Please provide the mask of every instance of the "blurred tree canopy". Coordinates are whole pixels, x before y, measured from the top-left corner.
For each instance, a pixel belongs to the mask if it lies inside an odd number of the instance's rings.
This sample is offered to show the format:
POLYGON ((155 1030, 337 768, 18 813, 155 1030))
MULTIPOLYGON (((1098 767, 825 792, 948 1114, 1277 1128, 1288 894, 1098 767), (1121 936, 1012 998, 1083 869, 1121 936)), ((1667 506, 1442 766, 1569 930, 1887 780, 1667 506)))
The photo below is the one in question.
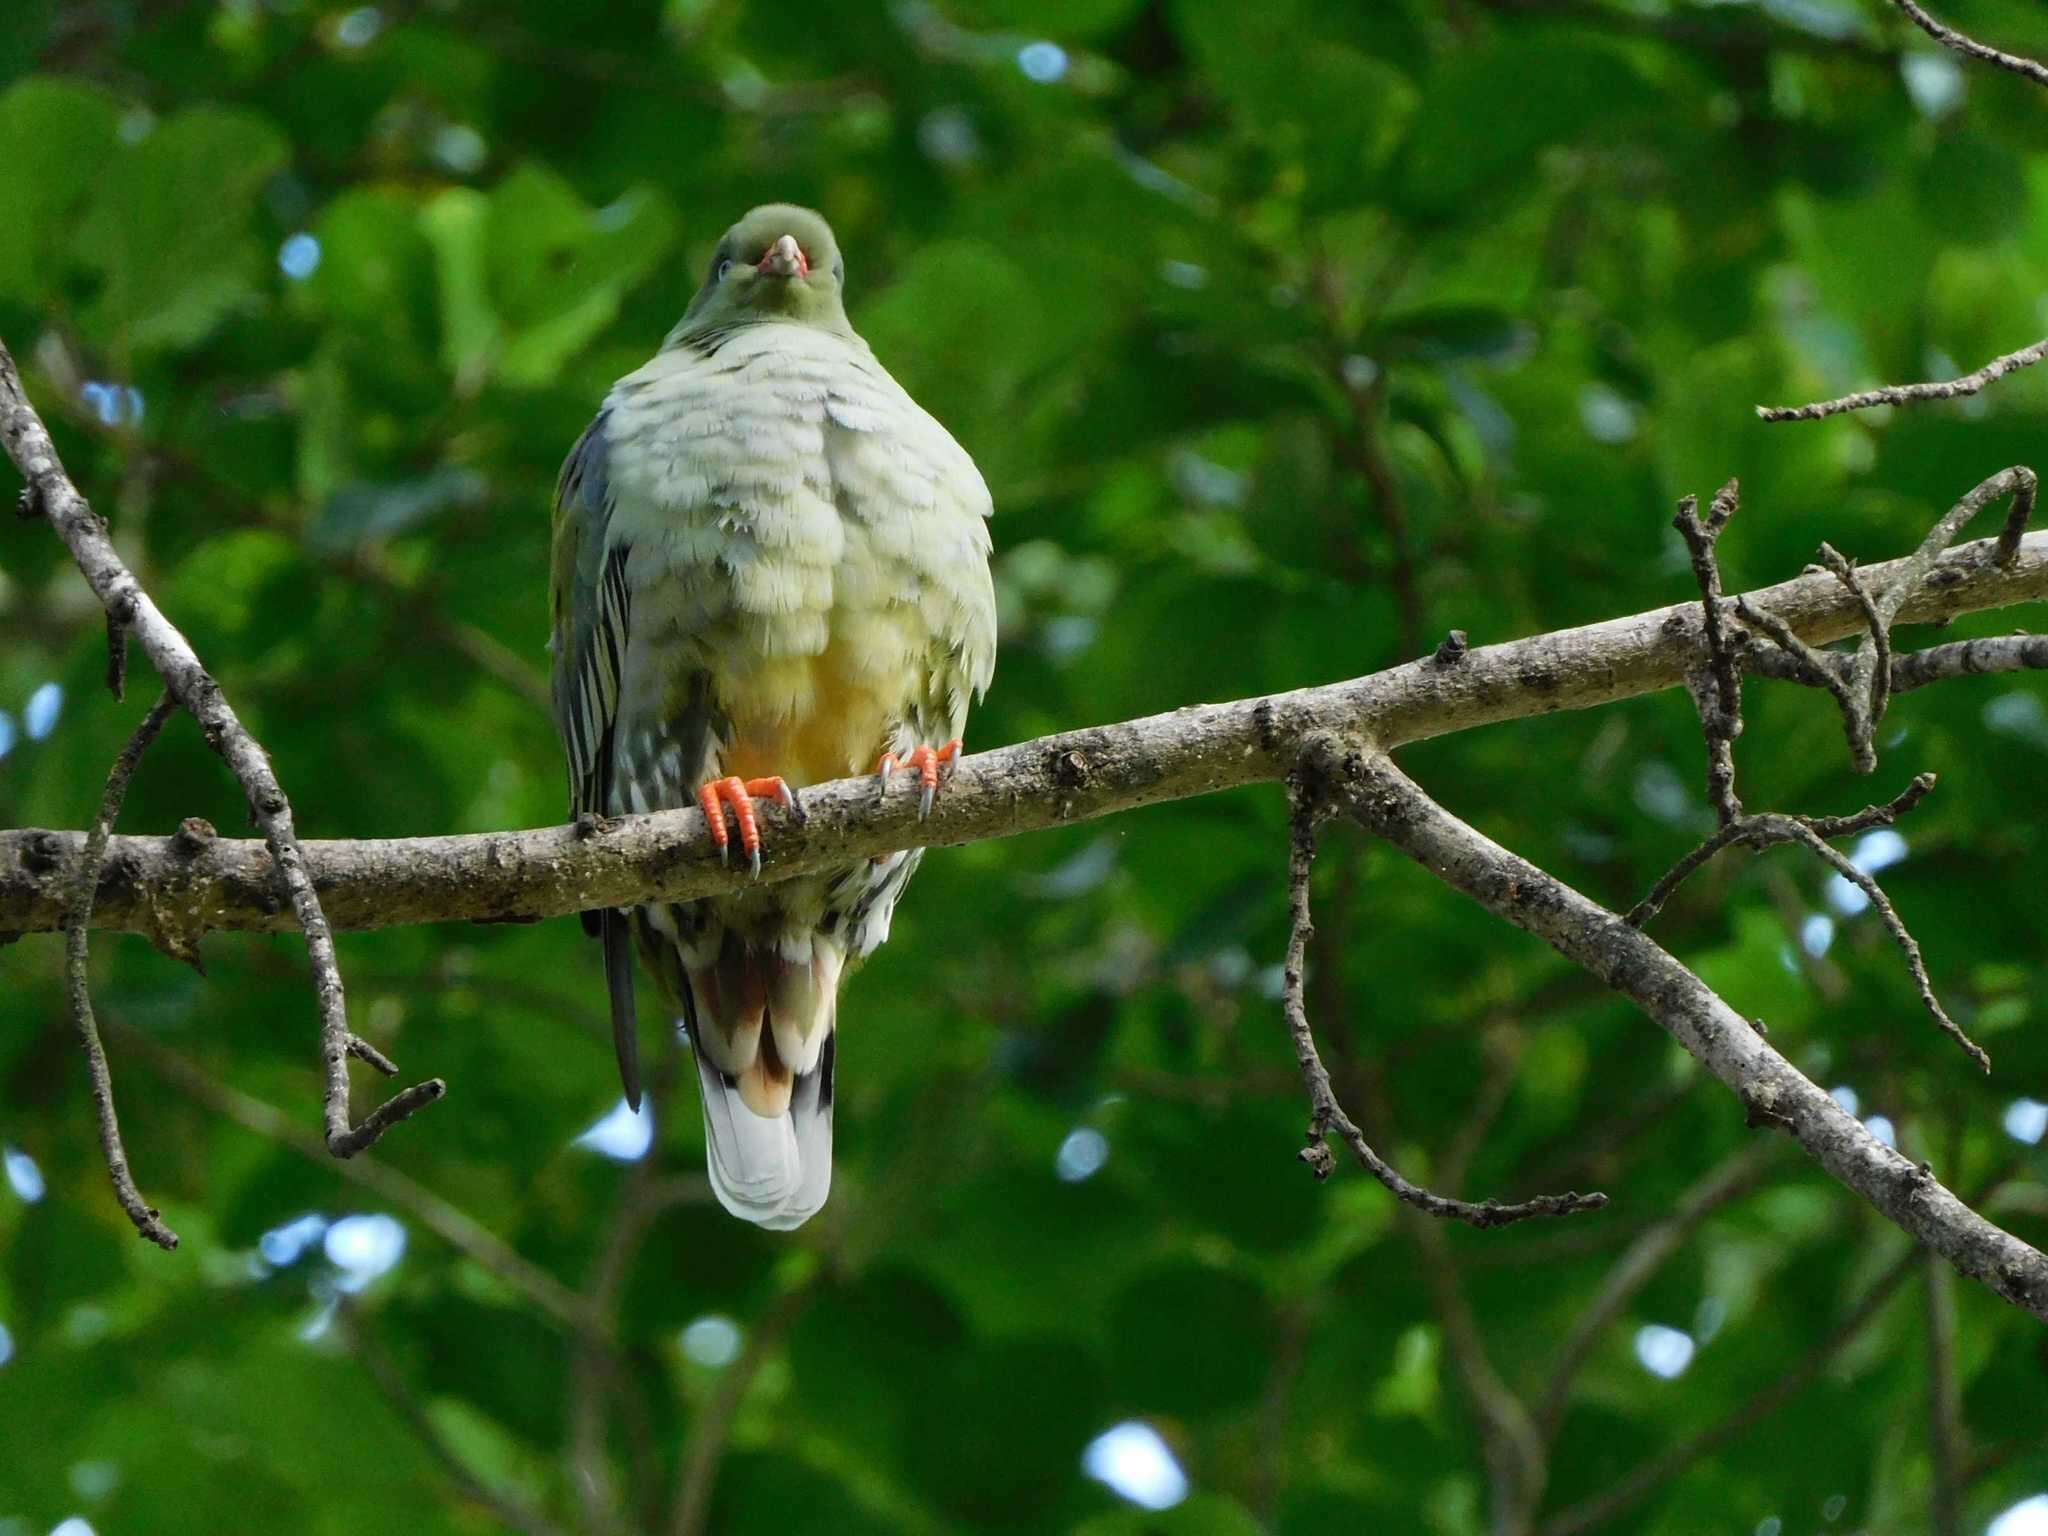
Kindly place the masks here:
MULTIPOLYGON (((698 0, 13 0, 0 39, 0 321, 80 483, 274 757, 306 836, 396 835, 546 825, 565 803, 545 694, 546 511, 558 463, 612 380, 652 352, 732 217, 771 198, 824 209, 846 249, 852 315, 883 360, 977 457, 994 491, 1004 652, 973 737, 984 744, 1358 674, 1427 650, 1453 624, 1483 643, 1683 600, 1692 591, 1670 504, 1740 474, 1746 508, 1721 545, 1731 590, 1795 573, 1824 538, 1865 560, 1903 553, 1961 492, 2045 441, 2048 373, 1918 412, 1765 427, 1751 407, 1971 368, 2048 327, 2048 102, 2032 84, 1944 54, 1880 0, 903 0, 889 7, 698 0)), ((618 1116, 597 959, 573 922, 343 935, 355 1026, 450 1098, 345 1169, 317 1154, 317 1045, 302 944, 218 935, 200 974, 112 935, 94 945, 96 987, 139 1181, 186 1239, 174 1256, 139 1244, 109 1196, 50 936, 0 951, 0 1533, 1079 1530, 1094 1536, 1324 1531, 1968 1532, 2048 1530, 2048 1381, 2038 1325, 1912 1257, 1903 1236, 1780 1142, 1623 1001, 1361 837, 1332 834, 1317 873, 1316 1011, 1340 1092, 1397 1165, 1480 1196, 1600 1186, 1604 1213, 1490 1233, 1419 1228, 1353 1169, 1319 1186, 1295 1160, 1306 1113, 1277 1008, 1287 811, 1269 789, 934 855, 841 1013, 840 1180, 824 1217, 791 1238, 737 1224, 706 1199, 694 1094, 656 1093, 651 1142, 618 1116), (1555 1369, 1621 1254, 1675 1217, 1673 1252, 1555 1369), (1489 1468, 1533 1456, 1538 1515, 1512 1525, 1489 1468), (1486 1381, 1536 1410, 1535 1442, 1504 1440, 1486 1381)), ((2048 691, 2026 676, 1956 682, 1899 702, 1878 781, 1853 778, 1826 699, 1756 683, 1739 760, 1755 808, 1851 810, 1932 769, 1942 786, 1909 823, 1860 847, 1916 930, 1951 1008, 1997 1059, 1984 1081, 1931 1028, 1874 914, 1797 852, 1724 858, 1677 899, 1656 932, 1809 1072, 2029 1241, 2048 1238, 2048 956, 2041 947, 2048 691)), ((1416 746, 1402 762, 1460 815, 1609 905, 1625 906, 1709 825, 1692 710, 1675 694, 1416 746)), ((101 614, 47 528, 0 533, 0 826, 83 826, 141 702, 106 695, 101 614)), ((241 795, 186 720, 174 720, 131 794, 125 830, 242 824, 241 795)), ((1944 19, 2007 47, 2048 53, 2048 16, 2027 0, 1948 0, 1944 19)))

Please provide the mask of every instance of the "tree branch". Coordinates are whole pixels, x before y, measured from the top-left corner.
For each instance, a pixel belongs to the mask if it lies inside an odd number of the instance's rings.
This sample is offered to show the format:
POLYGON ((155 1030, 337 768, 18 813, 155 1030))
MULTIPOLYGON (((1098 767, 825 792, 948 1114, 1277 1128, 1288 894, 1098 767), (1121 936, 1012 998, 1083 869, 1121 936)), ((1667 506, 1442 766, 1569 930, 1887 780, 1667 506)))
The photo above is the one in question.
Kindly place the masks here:
MULTIPOLYGON (((346 1158, 372 1144, 387 1128, 440 1096, 446 1087, 436 1079, 407 1090, 359 1125, 351 1126, 348 1074, 351 1035, 331 932, 296 835, 291 809, 263 748, 249 733, 182 633, 161 612, 115 550, 105 521, 94 513, 65 471, 45 424, 28 400, 11 352, 0 342, 0 442, 27 482, 23 508, 45 518, 61 537, 110 619, 109 637, 120 659, 127 633, 139 641, 169 693, 199 723, 208 745, 220 754, 240 783, 271 858, 271 879, 288 893, 296 923, 305 934, 320 1017, 328 1146, 335 1156, 346 1158)), ((125 658, 110 663, 109 680, 118 693, 125 674, 125 658)))
POLYGON ((1629 998, 1738 1095, 1755 1123, 1785 1128, 1817 1163, 1909 1233, 1943 1255, 1955 1268, 2036 1317, 2048 1320, 2048 1257, 1979 1216, 1923 1168, 1886 1146, 1767 1044, 1756 1029, 1685 967, 1639 930, 1445 811, 1380 752, 1325 736, 1309 745, 1334 799, 1352 816, 1496 915, 1534 934, 1629 998))
MULTIPOLYGON (((1887 566, 1888 580, 1874 587, 1863 572, 1825 541, 1818 552, 1824 567, 1840 582, 1864 618, 1865 631, 1854 655, 1818 651, 1779 617, 1746 597, 1736 603, 1743 618, 1769 636, 1789 666, 1769 668, 1775 675, 1826 688, 1838 702, 1856 771, 1872 772, 1877 760, 1875 729, 1886 713, 1894 687, 1891 629, 1900 611, 1935 574, 1939 560, 1956 535, 1992 501, 2010 495, 2012 505, 1990 556, 1997 565, 2011 564, 2037 499, 2037 480, 2031 468, 2015 465, 1982 481, 1936 522, 1913 555, 1887 566)), ((1753 646, 1748 654, 1757 659, 1770 656, 1770 649, 1753 646)), ((1697 558, 1712 559, 1710 544, 1697 558)), ((1709 729, 1710 751, 1717 744, 1709 729)))
MULTIPOLYGON (((805 789, 806 826, 768 807, 767 877, 778 879, 904 848, 953 845, 1040 829, 1287 775, 1308 732, 1351 729, 1386 748, 1506 720, 1602 705, 1681 685, 1704 661, 1698 601, 1469 651, 1444 662, 1428 657, 1350 681, 1058 734, 967 758, 926 822, 919 822, 914 792, 881 793, 869 777, 805 789)), ((433 921, 520 921, 648 900, 683 900, 735 889, 747 877, 722 869, 698 810, 623 817, 600 828, 563 827, 454 837, 313 842, 301 845, 330 924, 344 930, 433 921)), ((295 918, 278 898, 272 858, 260 841, 228 840, 181 848, 177 838, 115 838, 95 905, 94 925, 145 933, 161 945, 190 944, 208 930, 291 931, 295 918)), ((2048 532, 2023 537, 2004 566, 1989 539, 1946 550, 1898 617, 1928 622, 2048 597, 2048 532)), ((0 933, 57 930, 64 917, 61 871, 78 857, 80 834, 27 830, 0 833, 0 933)), ((1748 595, 1811 644, 1840 639, 1864 625, 1856 600, 1831 576, 1817 571, 1748 595)), ((1863 579, 1879 592, 1908 572, 1907 560, 1861 567, 1863 579)))
POLYGON ((1976 41, 1936 20, 1912 0, 1893 0, 1894 5, 1917 26, 1942 45, 1955 51, 2033 80, 2037 84, 2048 85, 2048 68, 2031 59, 2006 53, 1976 41))
POLYGON ((1893 693, 1902 694, 1936 682, 1959 677, 2033 669, 2048 669, 2048 636, 2017 634, 1936 645, 1895 660, 1893 671, 1893 693))

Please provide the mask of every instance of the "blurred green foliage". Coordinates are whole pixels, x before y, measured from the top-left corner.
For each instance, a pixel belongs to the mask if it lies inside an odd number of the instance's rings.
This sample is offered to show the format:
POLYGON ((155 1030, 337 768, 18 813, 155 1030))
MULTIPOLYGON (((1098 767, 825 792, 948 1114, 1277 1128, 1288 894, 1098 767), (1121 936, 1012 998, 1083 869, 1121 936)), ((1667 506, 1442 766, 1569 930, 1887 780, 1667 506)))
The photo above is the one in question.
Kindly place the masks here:
MULTIPOLYGON (((1879 0, 1290 0, 907 0, 888 6, 544 0, 16 0, 0 37, 0 328, 127 556, 269 746, 308 836, 402 835, 551 823, 564 800, 542 689, 546 506, 559 460, 607 387, 659 342, 729 219, 771 197, 824 208, 847 249, 852 312, 882 358, 976 455, 995 491, 1004 655, 972 739, 991 745, 1058 728, 1354 675, 1425 649, 1454 624, 1482 643, 1682 600, 1690 586, 1669 505, 1740 474, 1746 507, 1722 547, 1735 588, 1796 572, 1823 537, 1866 560, 1902 553, 1951 499, 2045 440, 2048 373, 1927 412, 1767 429, 1750 407, 1972 367, 2048 324, 2048 116, 2033 86, 1941 55, 1879 0)), ((1355 1169, 1319 1187, 1294 1159, 1305 1115, 1272 992, 1283 935, 1284 806, 1265 790, 935 856, 843 1009, 839 1181, 825 1217, 792 1239, 744 1228, 703 1201, 694 1099, 661 1099, 652 1155, 626 1165, 570 1143, 616 1102, 595 957, 572 922, 344 936, 357 1027, 450 1095, 373 1154, 409 1184, 366 1186, 250 1127, 252 1099, 316 1128, 315 1032, 301 949, 286 939, 211 938, 203 979, 131 940, 100 940, 94 966, 139 1180, 186 1240, 171 1257, 137 1243, 109 1198, 49 936, 0 952, 0 1533, 135 1533, 499 1529, 504 1516, 434 1454, 563 1531, 661 1530, 688 1466, 718 1467, 705 1530, 1479 1533, 1498 1513, 1431 1250, 1355 1169), (451 1203, 596 1306, 595 1344, 425 1220, 415 1188, 451 1203), (1150 1514, 1083 1473, 1083 1446, 1130 1419, 1163 1436, 1193 1493, 1150 1514), (136 1034, 219 1085, 198 1100, 136 1034)), ((2048 1100, 2048 975, 2041 946, 2048 699, 2038 678, 1961 681, 1899 702, 1876 781, 1854 780, 1824 699, 1754 686, 1742 786, 1755 807, 1845 810, 1939 772, 1887 880, 1953 1010, 1998 1059, 1987 1083, 1937 1037, 1879 926, 1793 853, 1727 857, 1681 895, 1657 931, 1792 1055, 1964 1191, 2004 1177, 1993 1214, 2038 1243, 2048 1236, 2044 1154, 2004 1129, 2015 1099, 2048 1100)), ((1478 1338, 1508 1389, 1531 1395, 1624 1245, 1754 1139, 1735 1103, 1626 1006, 1382 849, 1334 832, 1319 870, 1314 1002, 1342 1093, 1389 1156, 1482 1195, 1601 1186, 1613 1204, 1569 1225, 1437 1234, 1478 1338)), ((1821 1345, 1904 1248, 1901 1236, 1783 1147, 1752 1192, 1718 1210, 1600 1334, 1547 1452, 1542 1509, 1557 1512, 1730 1413, 1821 1345)), ((1602 1527, 1663 1533, 1933 1530, 1927 1294, 1917 1270, 1808 1387, 1602 1527)), ((1431 742, 1403 759, 1449 806, 1607 903, 1624 906, 1707 825, 1696 724, 1671 696, 1431 742)), ((82 826, 140 703, 105 696, 99 614, 45 529, 0 537, 0 824, 82 826)), ((2038 1326, 1971 1285, 1954 1286, 1966 1530, 2048 1485, 2048 1364, 2038 1326)), ((124 826, 161 832, 194 813, 239 829, 238 793, 187 722, 174 722, 136 785, 124 826)), ((2004 45, 2048 54, 2048 18, 2024 0, 1952 0, 1943 15, 2004 45)))

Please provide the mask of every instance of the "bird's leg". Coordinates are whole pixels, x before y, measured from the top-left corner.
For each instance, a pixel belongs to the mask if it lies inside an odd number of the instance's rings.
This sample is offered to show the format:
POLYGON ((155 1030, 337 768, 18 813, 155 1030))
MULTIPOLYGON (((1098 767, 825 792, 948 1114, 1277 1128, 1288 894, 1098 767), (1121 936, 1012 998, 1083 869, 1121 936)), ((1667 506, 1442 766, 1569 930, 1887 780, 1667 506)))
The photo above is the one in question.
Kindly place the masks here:
POLYGON ((761 870, 761 837, 755 814, 754 796, 773 796, 800 822, 806 816, 795 794, 782 777, 749 778, 725 777, 706 782, 697 794, 722 863, 729 863, 730 835, 725 823, 724 807, 729 804, 738 825, 741 847, 751 860, 752 873, 758 877, 761 870))
POLYGON ((928 818, 941 782, 940 769, 944 765, 948 781, 964 751, 961 738, 955 738, 937 747, 921 744, 900 758, 893 752, 883 753, 876 769, 885 789, 898 768, 918 770, 921 787, 919 820, 928 818))

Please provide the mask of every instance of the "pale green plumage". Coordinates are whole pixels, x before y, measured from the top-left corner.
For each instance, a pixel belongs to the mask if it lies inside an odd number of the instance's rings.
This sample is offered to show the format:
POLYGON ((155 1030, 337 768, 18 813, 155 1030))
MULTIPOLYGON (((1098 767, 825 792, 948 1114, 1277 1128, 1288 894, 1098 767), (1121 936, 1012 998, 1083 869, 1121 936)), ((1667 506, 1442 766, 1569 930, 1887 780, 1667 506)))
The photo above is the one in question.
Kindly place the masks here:
MULTIPOLYGON (((753 212, 726 235, 686 316, 650 363, 619 381, 565 468, 557 501, 553 601, 557 720, 570 760, 574 807, 607 814, 689 804, 706 778, 781 775, 797 786, 873 769, 879 754, 955 737, 994 666, 994 598, 988 570, 987 491, 967 455, 887 374, 844 319, 838 247, 817 215, 781 204, 753 212), (774 276, 781 236, 794 239, 810 270, 774 276)), ((829 1174, 831 1040, 840 972, 885 939, 893 905, 917 859, 900 855, 704 902, 637 909, 632 930, 670 1005, 694 1021, 715 1181, 729 1208, 767 1225, 795 1225, 822 1203, 829 1174)), ((629 993, 622 1000, 623 924, 601 917, 593 926, 606 936, 622 1069, 635 1092, 629 993)))

